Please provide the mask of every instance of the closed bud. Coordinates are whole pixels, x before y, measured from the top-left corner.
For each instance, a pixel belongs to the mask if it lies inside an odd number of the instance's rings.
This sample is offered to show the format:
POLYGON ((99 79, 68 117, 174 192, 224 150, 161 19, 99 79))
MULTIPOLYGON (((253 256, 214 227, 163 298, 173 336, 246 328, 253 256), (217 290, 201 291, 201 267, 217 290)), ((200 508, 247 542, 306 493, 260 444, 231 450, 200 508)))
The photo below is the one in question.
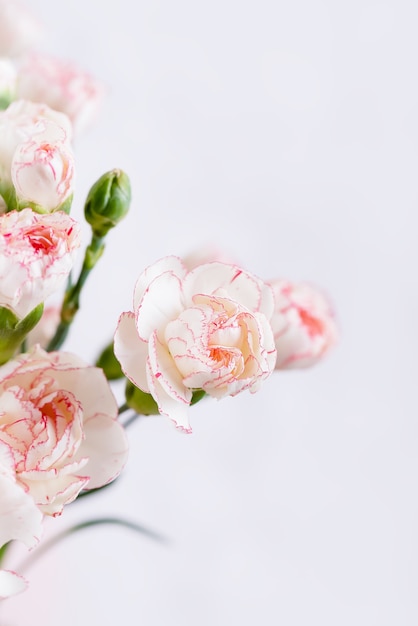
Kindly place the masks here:
POLYGON ((85 217, 87 221, 91 226, 95 237, 101 238, 105 237, 110 229, 116 226, 119 222, 127 213, 129 209, 131 197, 131 191, 129 177, 121 170, 115 169, 100 177, 90 190, 85 205, 85 217))

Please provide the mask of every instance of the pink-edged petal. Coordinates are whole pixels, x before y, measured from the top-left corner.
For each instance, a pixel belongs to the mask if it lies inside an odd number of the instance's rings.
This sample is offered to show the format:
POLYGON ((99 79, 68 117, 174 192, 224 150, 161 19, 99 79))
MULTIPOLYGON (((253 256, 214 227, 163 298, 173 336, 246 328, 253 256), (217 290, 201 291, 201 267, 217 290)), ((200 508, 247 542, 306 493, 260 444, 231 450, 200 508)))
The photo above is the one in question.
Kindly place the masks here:
POLYGON ((252 311, 258 311, 260 306, 264 284, 261 280, 239 268, 238 266, 225 264, 217 262, 213 262, 199 266, 190 272, 184 280, 183 288, 187 305, 190 306, 193 301, 193 296, 198 294, 217 295, 227 297, 239 303, 252 311))
POLYGON ((173 421, 176 427, 184 432, 188 433, 192 433, 188 418, 188 414, 189 406, 174 399, 169 395, 166 392, 156 377, 154 377, 148 364, 147 369, 149 380, 150 391, 158 406, 159 413, 168 417, 173 421))
POLYGON ((192 394, 191 390, 186 388, 183 383, 181 375, 166 345, 160 342, 156 332, 150 337, 149 348, 149 362, 153 377, 157 378, 160 384, 169 396, 178 401, 189 405, 191 400, 192 394))
POLYGON ((42 513, 55 517, 61 515, 63 510, 64 506, 74 501, 82 489, 86 487, 89 479, 86 477, 70 475, 64 475, 58 474, 55 481, 45 482, 29 482, 31 495, 35 498, 38 506, 42 513))
POLYGON ((114 351, 124 373, 132 382, 144 392, 149 393, 149 390, 146 373, 146 362, 148 355, 148 343, 139 338, 137 333, 134 314, 128 311, 120 316, 114 339, 114 351))
POLYGON ((271 371, 274 369, 276 363, 277 355, 275 344, 274 336, 272 328, 268 320, 263 314, 256 313, 255 316, 258 322, 262 335, 260 338, 260 342, 263 347, 263 354, 266 359, 267 369, 271 371))
POLYGON ((168 256, 163 258, 146 268, 137 281, 134 291, 134 299, 133 306, 135 311, 137 308, 147 288, 154 279, 163 273, 168 272, 183 279, 187 272, 186 268, 181 259, 175 256, 168 256))
MULTIPOLYGON (((89 366, 81 369, 77 368, 68 369, 64 372, 57 370, 51 368, 50 373, 62 388, 68 388, 73 390, 84 414, 90 415, 94 413, 106 413, 115 417, 117 416, 118 409, 116 400, 111 390, 103 371, 99 368, 89 366), (91 392, 94 387, 95 393, 91 392)), ((49 370, 45 370, 45 375, 49 374, 49 370)))
POLYGON ((28 585, 27 581, 21 576, 13 571, 5 570, 0 570, 0 598, 3 599, 7 598, 25 591, 28 585))
POLYGON ((127 460, 128 454, 128 444, 125 432, 122 426, 117 420, 111 419, 108 415, 100 414, 96 414, 84 422, 84 428, 85 438, 76 457, 88 457, 87 465, 83 468, 83 472, 90 477, 88 484, 88 489, 96 488, 108 483, 115 479, 121 472, 127 460))
POLYGON ((180 278, 173 273, 167 272, 160 275, 153 280, 147 288, 143 295, 136 312, 136 327, 140 338, 147 341, 154 330, 164 329, 167 324, 172 320, 176 318, 183 309, 183 304, 182 287, 180 278))

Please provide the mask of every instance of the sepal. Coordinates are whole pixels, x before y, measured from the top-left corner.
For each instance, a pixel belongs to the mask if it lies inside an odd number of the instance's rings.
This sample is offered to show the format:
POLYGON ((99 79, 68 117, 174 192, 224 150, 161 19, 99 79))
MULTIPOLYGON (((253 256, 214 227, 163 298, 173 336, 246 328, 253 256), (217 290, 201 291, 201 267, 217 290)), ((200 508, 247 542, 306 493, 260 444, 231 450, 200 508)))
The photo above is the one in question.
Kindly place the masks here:
POLYGON ((151 394, 146 393, 142 391, 131 382, 127 381, 125 392, 126 400, 127 405, 141 415, 158 415, 159 413, 158 406, 151 394))
POLYGON ((124 377, 121 367, 118 360, 116 358, 114 353, 113 342, 102 351, 96 362, 96 366, 100 368, 104 371, 105 375, 108 380, 116 380, 124 377))
POLYGON ((36 325, 42 317, 44 304, 42 303, 36 307, 24 318, 20 320, 11 310, 5 307, 0 307, 0 364, 3 364, 12 358, 25 339, 28 334, 36 325))

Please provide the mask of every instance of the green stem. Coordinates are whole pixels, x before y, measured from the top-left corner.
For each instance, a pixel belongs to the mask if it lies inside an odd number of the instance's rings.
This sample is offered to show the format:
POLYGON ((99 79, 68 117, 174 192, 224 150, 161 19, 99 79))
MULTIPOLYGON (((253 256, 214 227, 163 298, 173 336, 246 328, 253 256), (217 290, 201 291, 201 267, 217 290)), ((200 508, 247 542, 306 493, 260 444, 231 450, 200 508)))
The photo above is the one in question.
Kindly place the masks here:
POLYGON ((130 408, 128 404, 126 403, 124 403, 124 404, 120 406, 118 410, 118 414, 120 415, 129 410, 130 408))
POLYGON ((126 429, 140 417, 141 417, 141 414, 136 412, 135 412, 123 423, 123 427, 126 429))
POLYGON ((86 249, 82 268, 76 284, 69 285, 65 293, 61 311, 61 320, 54 336, 49 343, 47 350, 49 351, 58 350, 64 342, 68 334, 71 325, 80 307, 80 295, 86 281, 91 271, 94 267, 104 251, 104 247, 103 238, 99 238, 93 235, 90 244, 86 249))
POLYGON ((135 532, 146 536, 158 542, 166 543, 167 539, 150 529, 131 521, 115 517, 108 517, 104 518, 95 518, 75 525, 63 531, 42 544, 33 555, 31 555, 23 562, 19 568, 19 573, 23 573, 31 566, 59 543, 72 535, 89 528, 101 525, 116 525, 124 527, 135 532))
POLYGON ((10 546, 12 542, 9 542, 5 544, 0 548, 0 565, 3 563, 5 555, 6 555, 7 551, 10 546))

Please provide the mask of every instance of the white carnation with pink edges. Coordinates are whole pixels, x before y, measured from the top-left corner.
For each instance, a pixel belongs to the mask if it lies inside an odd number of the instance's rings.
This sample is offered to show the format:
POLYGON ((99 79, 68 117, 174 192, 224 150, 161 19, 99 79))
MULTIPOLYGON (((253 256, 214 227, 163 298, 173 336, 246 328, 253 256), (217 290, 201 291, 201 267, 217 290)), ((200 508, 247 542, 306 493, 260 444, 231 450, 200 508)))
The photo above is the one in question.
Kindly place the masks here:
POLYGON ((304 368, 312 366, 322 359, 329 350, 337 342, 339 334, 333 310, 327 298, 316 288, 306 283, 295 283, 285 280, 274 280, 270 282, 274 290, 275 304, 274 313, 271 320, 277 353, 276 369, 283 369, 304 368))
POLYGON ((166 257, 146 269, 138 279, 134 293, 133 311, 121 314, 115 337, 115 352, 125 374, 137 387, 153 396, 161 413, 171 418, 179 428, 191 433, 188 417, 188 409, 194 389, 203 389, 208 395, 218 398, 228 395, 234 395, 246 389, 254 393, 274 369, 276 354, 273 335, 269 321, 273 311, 274 303, 272 289, 258 278, 236 266, 220 263, 203 264, 189 272, 178 257, 166 257))
POLYGON ((62 287, 72 268, 81 240, 79 224, 63 212, 41 215, 28 208, 18 212, 14 211, 0 216, 0 306, 9 308, 17 317, 22 318, 49 296, 62 287))

